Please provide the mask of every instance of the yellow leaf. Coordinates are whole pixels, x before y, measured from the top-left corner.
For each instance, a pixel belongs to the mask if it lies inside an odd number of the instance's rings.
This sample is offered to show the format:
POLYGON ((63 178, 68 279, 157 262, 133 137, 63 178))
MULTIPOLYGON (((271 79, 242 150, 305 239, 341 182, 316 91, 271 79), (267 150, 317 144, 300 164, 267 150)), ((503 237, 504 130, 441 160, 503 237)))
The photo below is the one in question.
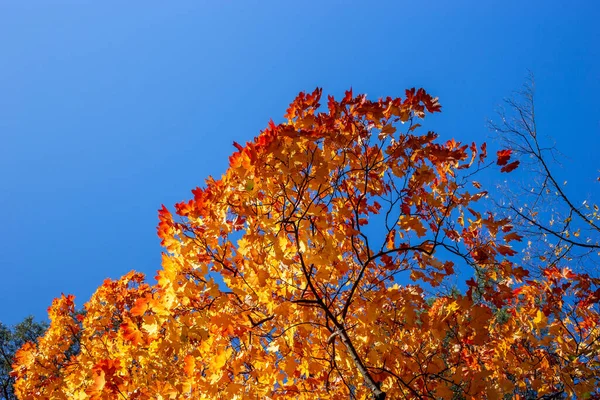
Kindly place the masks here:
POLYGON ((142 325, 142 329, 148 333, 149 335, 153 335, 157 334, 159 330, 159 326, 154 316, 144 316, 143 318, 144 322, 142 325))
POLYGON ((226 363, 231 353, 231 349, 228 348, 217 352, 216 353, 209 361, 210 366, 213 370, 214 371, 220 370, 226 363))
POLYGON ((547 319, 545 315, 541 310, 537 310, 536 316, 534 317, 533 322, 535 325, 535 326, 539 328, 540 327, 546 323, 546 319, 547 319))

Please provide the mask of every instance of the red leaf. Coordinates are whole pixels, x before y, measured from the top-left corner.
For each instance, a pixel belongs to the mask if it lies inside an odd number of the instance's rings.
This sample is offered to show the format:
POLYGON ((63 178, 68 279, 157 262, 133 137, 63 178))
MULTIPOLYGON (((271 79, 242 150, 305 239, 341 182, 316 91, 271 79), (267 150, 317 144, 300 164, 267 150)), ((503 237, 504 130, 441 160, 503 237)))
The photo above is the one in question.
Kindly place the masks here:
POLYGON ((240 152, 243 151, 243 146, 242 146, 238 143, 234 141, 233 144, 240 152))
POLYGON ((519 241, 521 241, 523 237, 515 232, 512 232, 504 236, 504 241, 508 243, 509 242, 514 240, 519 241))
POLYGON ((345 95, 342 101, 343 105, 344 103, 348 103, 352 100, 353 96, 353 93, 351 88, 350 90, 346 91, 345 90, 345 95))
POLYGON ((517 252, 511 248, 507 246, 503 245, 499 245, 498 247, 497 245, 497 250, 501 255, 508 256, 512 256, 516 254, 517 254, 517 252))
POLYGON ((479 158, 479 163, 483 163, 484 162, 487 155, 487 147, 486 143, 483 143, 481 146, 481 152, 479 158))
POLYGON ((518 167, 519 163, 519 161, 515 161, 511 163, 506 165, 501 168, 501 172, 505 172, 508 173, 512 171, 518 167))
POLYGON ((409 204, 403 203, 401 205, 401 210, 404 215, 410 215, 411 211, 409 204))
POLYGON ((503 166, 501 165, 506 165, 508 161, 510 158, 512 150, 508 149, 504 149, 506 150, 501 150, 497 152, 498 159, 497 160, 497 164, 503 166))

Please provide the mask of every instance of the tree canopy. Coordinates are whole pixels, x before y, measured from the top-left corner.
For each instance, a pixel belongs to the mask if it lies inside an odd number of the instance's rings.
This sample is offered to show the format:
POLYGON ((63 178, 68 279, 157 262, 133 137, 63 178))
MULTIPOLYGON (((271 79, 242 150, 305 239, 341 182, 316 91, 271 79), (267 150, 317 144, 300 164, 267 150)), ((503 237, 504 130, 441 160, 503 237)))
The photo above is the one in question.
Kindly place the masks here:
POLYGON ((350 399, 467 399, 600 397, 599 279, 569 268, 567 261, 539 265, 540 273, 530 274, 517 256, 523 239, 509 218, 498 217, 485 198, 490 195, 475 178, 478 170, 497 165, 504 174, 520 166, 509 149, 499 150, 490 161, 484 145, 439 139, 437 134, 420 127, 426 114, 441 111, 438 101, 423 90, 408 89, 404 97, 372 101, 348 91, 340 101, 330 96, 322 107, 320 89, 299 95, 291 104, 281 125, 273 122, 252 141, 237 147, 223 176, 193 190, 193 198, 175 205, 175 215, 164 206, 159 212, 158 234, 166 251, 155 284, 146 283, 142 274, 132 272, 117 280, 106 280, 84 307, 85 313, 75 313, 73 296, 61 296, 49 308, 50 328, 37 344, 27 343, 17 354, 14 373, 19 398, 92 399, 192 398, 350 399))
POLYGON ((16 399, 13 388, 14 380, 10 375, 15 354, 18 349, 28 342, 36 342, 38 338, 42 335, 47 327, 46 322, 36 322, 31 315, 19 323, 11 327, 0 322, 0 399, 5 400, 12 400, 16 399))

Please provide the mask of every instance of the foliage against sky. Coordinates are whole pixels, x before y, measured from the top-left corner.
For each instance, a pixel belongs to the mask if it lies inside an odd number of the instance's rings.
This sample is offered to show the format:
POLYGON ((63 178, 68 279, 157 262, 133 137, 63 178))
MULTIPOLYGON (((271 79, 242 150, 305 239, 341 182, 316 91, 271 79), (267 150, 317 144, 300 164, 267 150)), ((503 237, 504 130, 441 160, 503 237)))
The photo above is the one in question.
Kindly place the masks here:
POLYGON ((28 342, 35 342, 39 337, 43 335, 48 326, 45 322, 36 322, 31 316, 26 318, 18 324, 12 327, 6 326, 0 322, 0 399, 5 400, 12 400, 16 399, 13 390, 14 378, 10 376, 15 353, 21 347, 28 342))
POLYGON ((476 179, 478 170, 494 167, 507 174, 519 166, 508 148, 486 158, 486 145, 443 140, 423 126, 425 114, 441 111, 438 101, 421 89, 407 90, 404 97, 372 101, 348 91, 341 100, 325 99, 319 88, 310 94, 301 93, 287 110, 284 124, 271 123, 253 140, 236 148, 221 179, 208 178, 204 185, 193 190, 193 199, 175 204, 176 216, 163 206, 158 231, 165 251, 155 286, 145 282, 142 274, 132 272, 117 280, 106 280, 85 306, 85 312, 76 315, 72 296, 57 297, 49 311, 51 326, 38 345, 28 344, 17 354, 15 370, 20 398, 218 398, 329 399, 440 398, 499 399, 506 395, 526 398, 599 396, 600 343, 598 278, 572 271, 563 264, 542 265, 540 276, 532 277, 517 262, 515 246, 524 239, 507 220, 485 209, 487 192, 476 179), (461 267, 473 271, 465 292, 445 290, 443 284, 461 267))
MULTIPOLYGON (((325 92, 341 97, 349 87, 372 98, 401 95, 406 87, 423 87, 439 96, 445 111, 430 118, 427 125, 446 140, 454 137, 468 143, 490 141, 485 123, 505 96, 521 86, 529 68, 536 74, 538 123, 542 134, 552 136, 562 154, 557 172, 560 183, 569 180, 565 190, 582 200, 599 197, 600 185, 594 185, 598 167, 595 144, 600 136, 600 107, 595 95, 600 91, 600 49, 598 45, 600 2, 589 0, 430 1, 425 4, 384 0, 373 2, 347 0, 288 2, 273 0, 221 2, 217 1, 180 0, 173 2, 35 0, 0 2, 0 143, 0 206, 5 212, 0 236, 2 283, 0 294, 0 322, 14 326, 27 315, 45 319, 47 305, 62 292, 74 294, 82 305, 106 277, 117 278, 134 268, 152 278, 161 262, 159 242, 154 233, 158 205, 178 202, 207 175, 220 176, 226 167, 231 141, 245 142, 249 135, 262 129, 268 116, 281 123, 281 108, 300 91, 323 85, 325 92)), ((497 176, 483 174, 479 179, 490 191, 497 176)))

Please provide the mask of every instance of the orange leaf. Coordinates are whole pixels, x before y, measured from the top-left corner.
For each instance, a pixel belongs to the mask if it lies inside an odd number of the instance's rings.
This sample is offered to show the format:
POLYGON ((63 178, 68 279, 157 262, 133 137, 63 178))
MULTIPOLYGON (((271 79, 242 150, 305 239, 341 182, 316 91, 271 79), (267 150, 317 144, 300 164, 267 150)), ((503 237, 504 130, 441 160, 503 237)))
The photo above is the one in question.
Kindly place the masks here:
POLYGON ((196 362, 195 363, 195 358, 190 354, 188 354, 184 359, 184 371, 188 377, 190 377, 194 374, 196 362))
POLYGON ((143 334, 133 322, 129 321, 120 325, 121 330, 123 333, 123 338, 131 342, 135 345, 140 344, 144 341, 142 341, 143 334))

